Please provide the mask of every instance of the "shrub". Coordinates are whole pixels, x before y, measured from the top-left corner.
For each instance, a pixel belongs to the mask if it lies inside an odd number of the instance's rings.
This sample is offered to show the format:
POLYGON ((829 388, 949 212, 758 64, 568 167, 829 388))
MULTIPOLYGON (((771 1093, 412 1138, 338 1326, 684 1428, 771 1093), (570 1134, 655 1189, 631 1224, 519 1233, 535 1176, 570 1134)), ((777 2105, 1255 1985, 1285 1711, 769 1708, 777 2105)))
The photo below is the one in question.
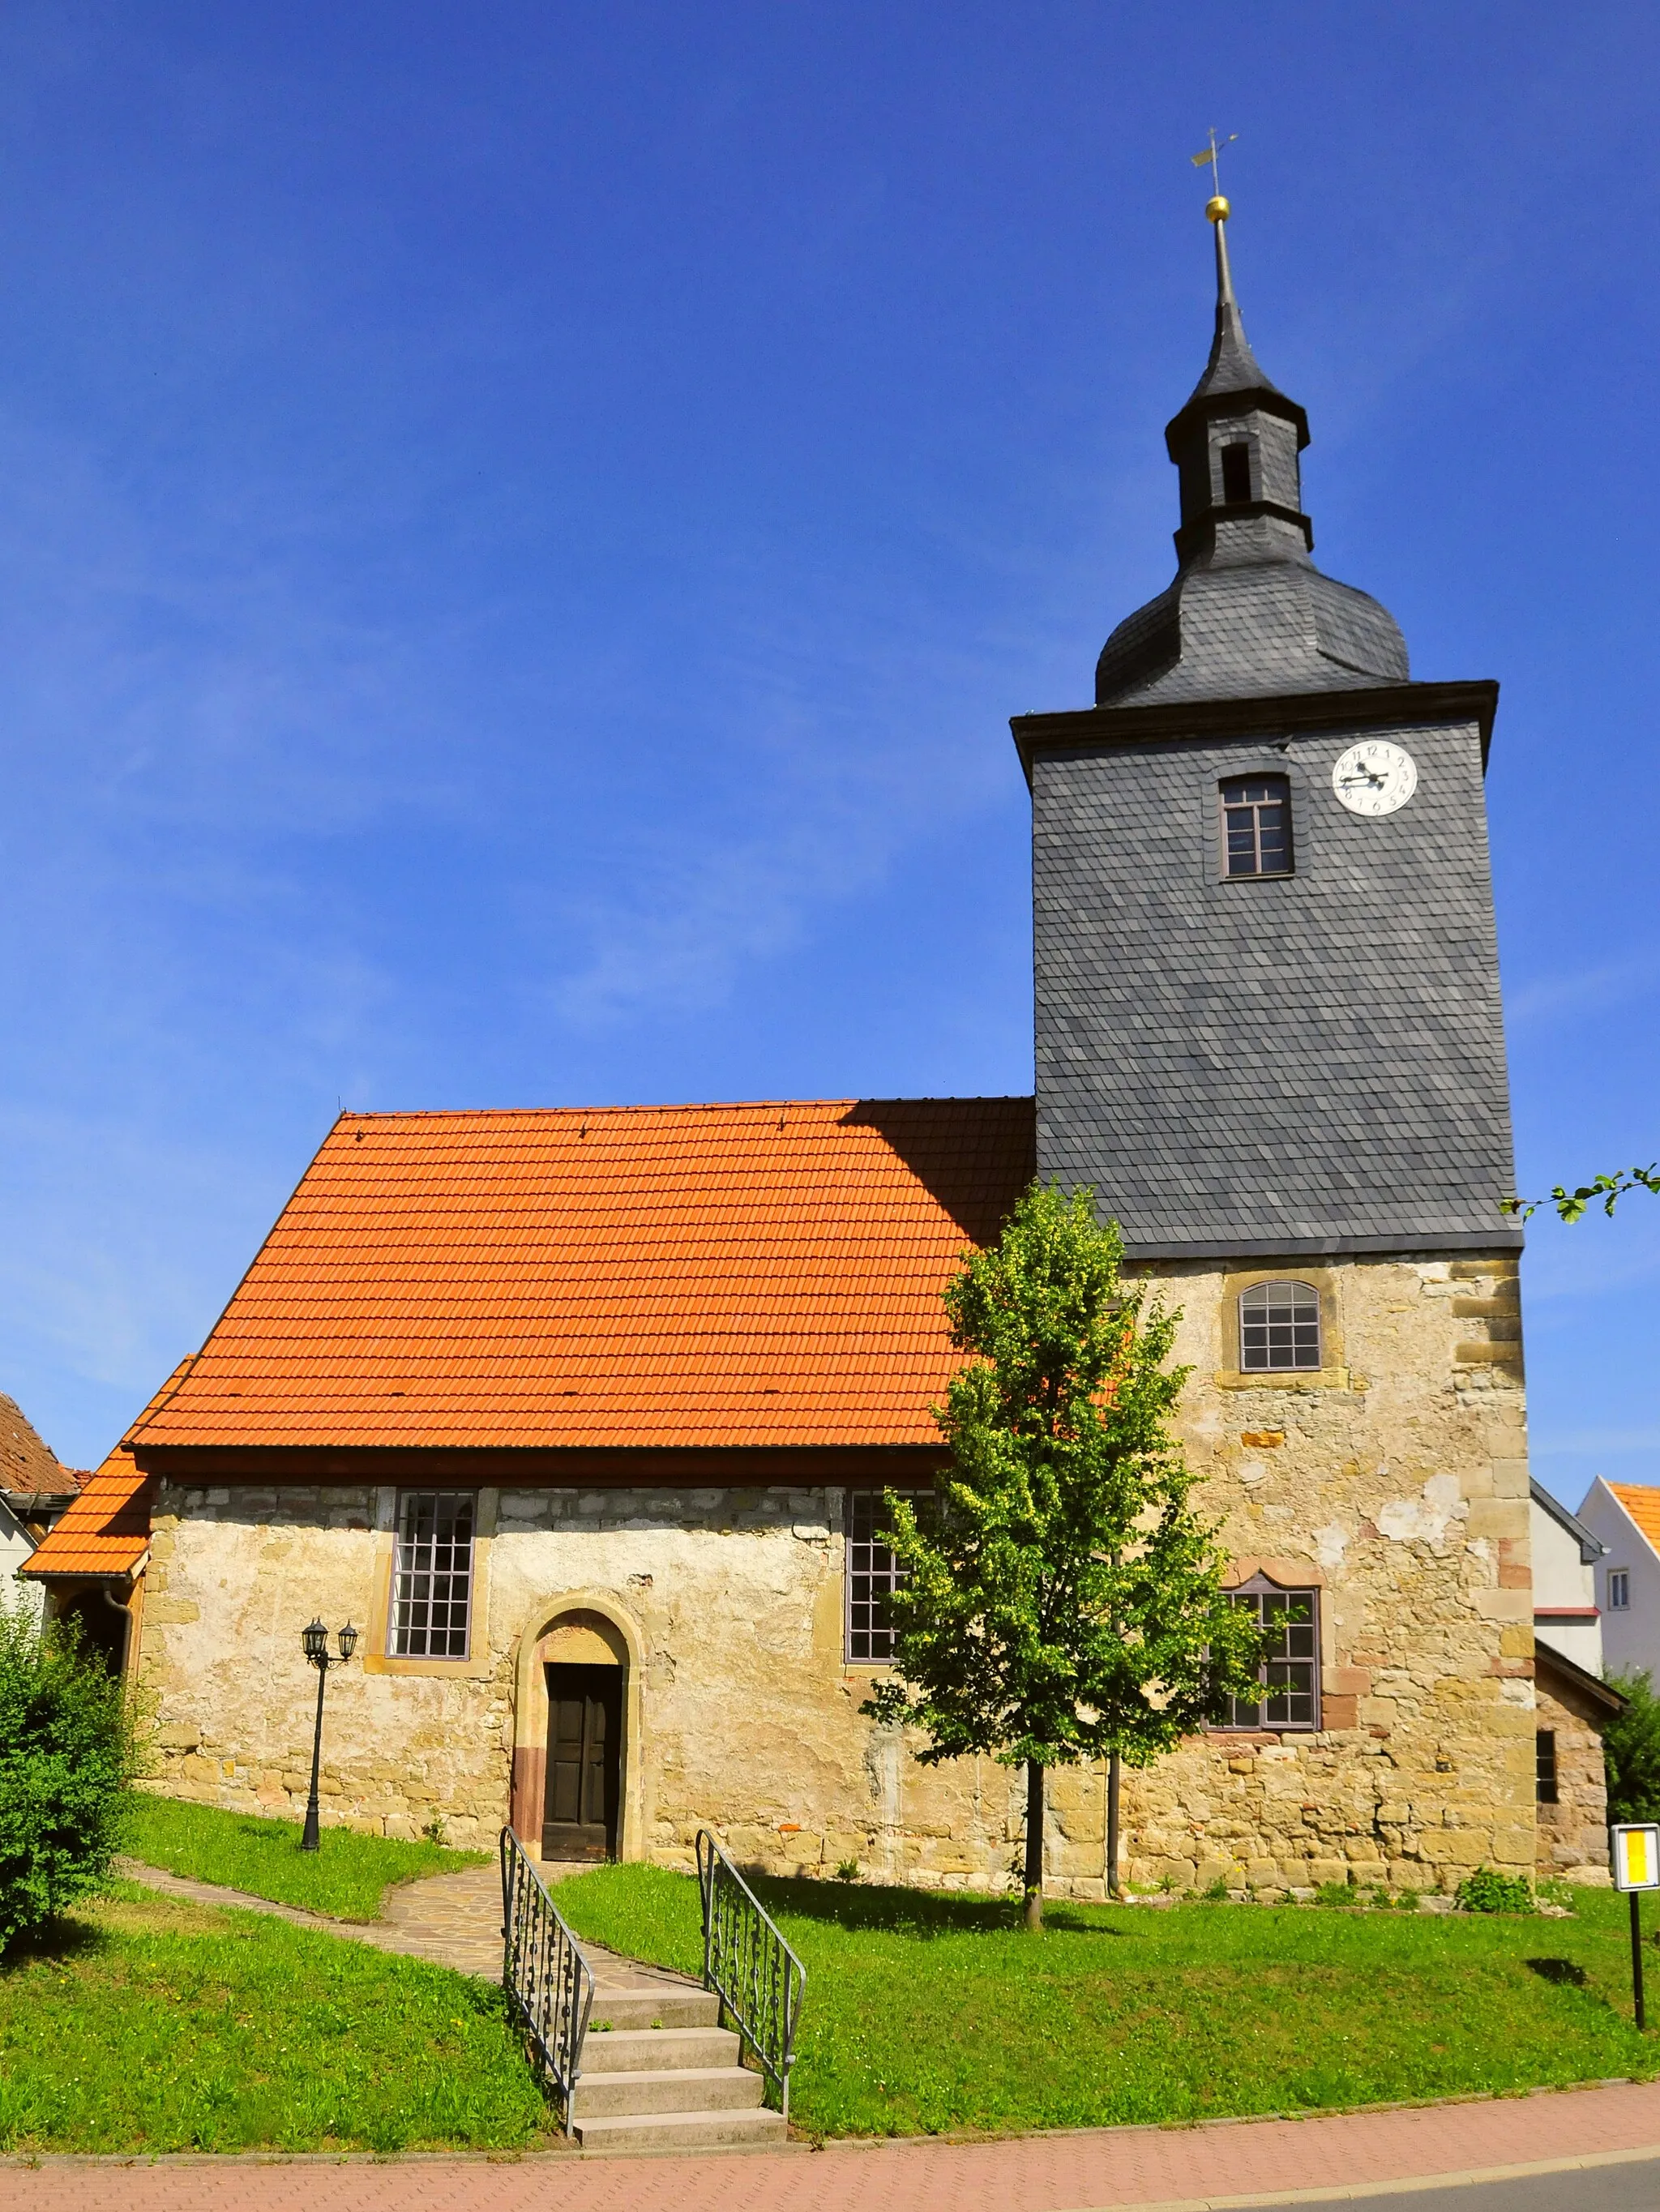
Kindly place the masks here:
POLYGON ((1610 1822, 1651 1821, 1660 1818, 1660 1704, 1647 1669, 1609 1674, 1608 1683, 1628 1700, 1624 1710, 1609 1722, 1602 1735, 1608 1791, 1608 1814, 1610 1822))
POLYGON ((1536 1910, 1532 1887, 1527 1876, 1505 1875, 1485 1865, 1462 1879, 1457 1887, 1455 1901, 1466 1911, 1490 1913, 1530 1913, 1536 1910))
POLYGON ((52 1626, 38 1632, 33 1616, 0 1595, 0 1952, 18 1933, 36 1927, 106 1880, 119 1839, 125 1790, 135 1769, 135 1741, 121 1686, 95 1658, 83 1653, 72 1630, 52 1626))

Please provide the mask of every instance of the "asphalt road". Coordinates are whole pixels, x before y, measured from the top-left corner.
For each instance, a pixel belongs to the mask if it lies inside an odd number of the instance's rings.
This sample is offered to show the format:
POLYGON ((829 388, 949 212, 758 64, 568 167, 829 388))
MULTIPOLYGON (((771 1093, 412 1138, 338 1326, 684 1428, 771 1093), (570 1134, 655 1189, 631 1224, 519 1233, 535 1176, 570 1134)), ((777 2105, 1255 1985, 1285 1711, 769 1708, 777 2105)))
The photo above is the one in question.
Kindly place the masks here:
POLYGON ((1641 2160, 1494 2183, 1415 2190, 1350 2200, 1365 2205, 1369 2212, 1660 2212, 1660 2159, 1641 2160))

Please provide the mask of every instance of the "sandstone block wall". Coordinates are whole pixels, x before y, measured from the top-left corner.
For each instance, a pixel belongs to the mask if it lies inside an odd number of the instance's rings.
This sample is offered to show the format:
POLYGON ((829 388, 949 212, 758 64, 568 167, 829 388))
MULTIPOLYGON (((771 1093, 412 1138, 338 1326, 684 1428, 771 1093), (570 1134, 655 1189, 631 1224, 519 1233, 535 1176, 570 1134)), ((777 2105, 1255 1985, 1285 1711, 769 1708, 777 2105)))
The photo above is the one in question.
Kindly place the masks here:
MULTIPOLYGON (((835 1490, 503 1488, 482 1492, 473 1659, 429 1667, 383 1657, 393 1490, 225 1484, 163 1492, 157 1502, 142 1661, 161 1714, 161 1788, 199 1801, 297 1815, 305 1802, 315 1680, 298 1636, 313 1613, 368 1627, 362 1658, 329 1680, 324 1816, 387 1835, 415 1835, 436 1817, 453 1842, 487 1842, 508 1815, 526 1659, 566 1610, 599 1611, 635 1656, 625 1776, 627 1848, 685 1865, 698 1825, 714 1825, 741 1858, 783 1871, 856 1861, 870 1876, 939 1886, 1004 1887, 1019 1845, 1021 1778, 988 1758, 924 1769, 901 1739, 860 1716, 871 1674, 842 1662, 842 1493, 835 1490)), ((1160 1287, 1185 1310, 1177 1357, 1193 1364, 1180 1425, 1206 1503, 1236 1560, 1320 1590, 1324 1726, 1318 1734, 1206 1736, 1125 1782, 1122 1872, 1135 1883, 1253 1885, 1268 1893, 1349 1877, 1414 1887, 1450 1886, 1473 1864, 1533 1868, 1535 1719, 1527 1475, 1513 1261, 1353 1261, 1243 1274, 1192 1262, 1168 1271, 1160 1287), (1326 1366, 1294 1383, 1241 1376, 1232 1331, 1237 1288, 1272 1272, 1316 1282, 1326 1307, 1326 1366)), ((1047 1860, 1056 1893, 1099 1897, 1104 1880, 1104 1776, 1098 1765, 1052 1776, 1047 1860)))
POLYGON ((1536 1687, 1535 1727, 1554 1735, 1558 1802, 1537 1806, 1537 1871, 1541 1879, 1558 1878, 1580 1884, 1606 1887, 1609 1882, 1607 1791, 1601 1729, 1603 1714, 1570 1677, 1542 1658, 1536 1687))

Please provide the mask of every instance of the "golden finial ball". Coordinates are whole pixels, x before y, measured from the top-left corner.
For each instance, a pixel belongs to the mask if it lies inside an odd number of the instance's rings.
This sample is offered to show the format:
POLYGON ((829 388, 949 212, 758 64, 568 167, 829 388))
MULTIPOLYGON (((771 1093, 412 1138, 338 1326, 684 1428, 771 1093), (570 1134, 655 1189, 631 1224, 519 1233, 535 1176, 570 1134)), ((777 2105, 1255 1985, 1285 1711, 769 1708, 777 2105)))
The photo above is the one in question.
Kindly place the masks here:
POLYGON ((1231 206, 1226 198, 1218 194, 1207 202, 1205 212, 1207 219, 1214 224, 1226 220, 1231 213, 1231 206))

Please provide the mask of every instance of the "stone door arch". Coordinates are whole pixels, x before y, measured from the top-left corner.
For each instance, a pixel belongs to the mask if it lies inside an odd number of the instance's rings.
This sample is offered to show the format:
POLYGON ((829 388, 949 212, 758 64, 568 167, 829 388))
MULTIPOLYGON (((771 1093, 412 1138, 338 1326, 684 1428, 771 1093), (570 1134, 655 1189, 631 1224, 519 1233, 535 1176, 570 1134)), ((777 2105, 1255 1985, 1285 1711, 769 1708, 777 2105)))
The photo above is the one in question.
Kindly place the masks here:
POLYGON ((625 1861, 643 1856, 644 1821, 641 1689, 643 1644, 636 1622, 609 1594, 585 1589, 541 1601, 520 1638, 514 1725, 511 1826, 527 1851, 539 1858, 545 1795, 549 1709, 545 1668, 550 1664, 614 1667, 622 1672, 620 1774, 621 1802, 617 1826, 618 1856, 625 1861))

